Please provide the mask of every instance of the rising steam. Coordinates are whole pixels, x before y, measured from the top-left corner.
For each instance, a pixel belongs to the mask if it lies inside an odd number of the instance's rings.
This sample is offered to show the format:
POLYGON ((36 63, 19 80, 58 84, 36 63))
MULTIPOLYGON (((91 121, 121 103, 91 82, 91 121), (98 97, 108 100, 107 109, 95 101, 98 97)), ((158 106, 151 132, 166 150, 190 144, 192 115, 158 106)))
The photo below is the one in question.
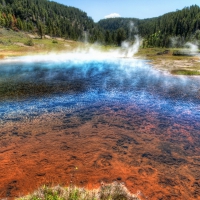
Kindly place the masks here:
POLYGON ((191 43, 193 42, 187 42, 185 45, 186 48, 189 49, 190 52, 193 53, 198 53, 198 43, 197 42, 191 43))
POLYGON ((184 38, 182 37, 172 37, 171 39, 170 37, 171 43, 171 47, 176 48, 184 48, 180 51, 184 51, 182 52, 187 51, 189 53, 193 54, 197 54, 199 51, 199 42, 197 40, 190 42, 185 42, 184 38))
MULTIPOLYGON (((101 48, 99 44, 97 46, 96 44, 92 45, 87 45, 83 48, 84 47, 78 47, 74 50, 70 52, 56 53, 50 53, 47 55, 26 56, 15 58, 9 59, 11 58, 7 59, 1 62, 43 62, 41 61, 48 62, 58 62, 58 61, 62 62, 68 60, 75 60, 78 62, 84 60, 109 60, 119 58, 132 58, 138 51, 141 43, 140 38, 138 35, 134 35, 134 43, 131 39, 131 35, 135 33, 137 33, 137 28, 132 21, 130 21, 129 26, 129 36, 128 40, 123 41, 121 45, 121 48, 112 48, 108 51, 102 50, 104 48, 101 48)), ((85 30, 84 35, 84 39, 83 41, 86 45, 88 42, 88 34, 85 30)))
POLYGON ((138 35, 135 36, 135 40, 134 44, 129 43, 131 42, 126 41, 122 42, 122 48, 124 49, 123 56, 123 57, 127 57, 129 58, 136 54, 138 51, 140 44, 140 40, 138 35))

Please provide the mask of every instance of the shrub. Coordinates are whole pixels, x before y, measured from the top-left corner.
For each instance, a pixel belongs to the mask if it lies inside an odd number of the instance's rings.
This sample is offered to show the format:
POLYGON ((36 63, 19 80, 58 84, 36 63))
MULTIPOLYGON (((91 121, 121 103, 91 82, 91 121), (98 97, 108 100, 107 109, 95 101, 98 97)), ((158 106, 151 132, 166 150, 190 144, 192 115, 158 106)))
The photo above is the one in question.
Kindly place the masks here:
POLYGON ((58 41, 54 39, 53 41, 52 39, 52 43, 58 43, 58 41))
POLYGON ((34 44, 33 39, 28 39, 30 40, 27 40, 24 44, 28 46, 34 46, 34 44))
POLYGON ((111 184, 102 184, 100 188, 95 190, 87 190, 83 188, 79 188, 75 186, 72 185, 66 188, 65 188, 58 186, 50 188, 51 187, 44 186, 39 189, 31 195, 25 196, 27 197, 20 198, 17 200, 141 200, 136 196, 138 195, 131 194, 124 185, 120 183, 115 182, 111 184))

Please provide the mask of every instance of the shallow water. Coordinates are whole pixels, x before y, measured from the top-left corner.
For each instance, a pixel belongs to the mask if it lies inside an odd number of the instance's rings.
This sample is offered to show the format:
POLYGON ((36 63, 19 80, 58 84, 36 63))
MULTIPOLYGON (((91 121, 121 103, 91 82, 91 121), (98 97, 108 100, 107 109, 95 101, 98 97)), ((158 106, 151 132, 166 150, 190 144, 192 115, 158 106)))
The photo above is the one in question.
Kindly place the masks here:
POLYGON ((95 60, 73 60, 29 62, 20 62, 24 59, 16 61, 7 61, 1 64, 0 69, 0 143, 1 147, 0 152, 0 196, 5 197, 12 197, 30 192, 42 184, 51 182, 67 184, 71 182, 86 187, 98 187, 101 181, 110 182, 116 180, 124 182, 133 193, 139 190, 151 199, 199 199, 200 193, 200 77, 173 76, 165 72, 155 70, 146 61, 133 59, 95 60), (77 165, 78 170, 74 170, 77 165))

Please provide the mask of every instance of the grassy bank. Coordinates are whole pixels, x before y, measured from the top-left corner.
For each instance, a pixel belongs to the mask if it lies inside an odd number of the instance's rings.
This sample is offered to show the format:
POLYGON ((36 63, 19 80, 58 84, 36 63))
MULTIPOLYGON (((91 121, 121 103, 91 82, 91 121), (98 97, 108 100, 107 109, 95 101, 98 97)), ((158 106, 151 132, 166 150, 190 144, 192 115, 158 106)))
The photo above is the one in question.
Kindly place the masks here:
MULTIPOLYGON (((84 50, 92 46, 92 45, 82 43, 82 42, 67 40, 60 38, 51 38, 49 35, 42 39, 40 39, 38 35, 22 32, 18 32, 10 30, 4 28, 0 28, 0 59, 7 57, 19 56, 28 55, 43 54, 47 54, 53 52, 60 52, 64 51, 65 52, 69 51, 70 52, 78 48, 84 50)), ((181 49, 150 48, 140 48, 138 52, 135 56, 140 58, 149 60, 152 65, 156 68, 167 71, 175 75, 200 75, 200 60, 198 56, 174 56, 172 52, 179 51, 181 49)), ((97 50, 106 52, 116 48, 107 46, 96 45, 95 48, 97 50)))
POLYGON ((32 194, 25 197, 22 197, 16 200, 141 200, 136 196, 138 195, 131 194, 124 185, 120 183, 114 182, 114 183, 106 185, 102 183, 101 187, 98 189, 91 190, 87 190, 83 188, 79 188, 74 186, 64 187, 57 186, 55 187, 50 187, 44 186, 40 188, 32 194))
POLYGON ((141 58, 149 60, 152 65, 156 68, 162 70, 167 71, 174 75, 190 75, 188 76, 196 75, 200 75, 200 58, 197 56, 181 56, 183 55, 178 56, 174 56, 173 53, 176 51, 180 51, 180 49, 176 49, 170 48, 172 49, 156 48, 141 48, 137 54, 135 55, 141 58))
POLYGON ((54 51, 56 52, 61 51, 70 51, 77 47, 82 45, 82 43, 80 42, 73 41, 60 38, 52 38, 48 36, 45 37, 47 38, 40 39, 38 35, 22 32, 18 32, 11 30, 6 29, 4 28, 0 28, 0 58, 4 58, 8 56, 19 56, 26 55, 39 54, 43 54, 48 53, 54 51))
POLYGON ((66 40, 63 38, 53 38, 47 35, 42 39, 36 34, 27 33, 23 32, 18 32, 11 30, 6 29, 4 28, 0 28, 0 59, 3 59, 7 57, 23 56, 30 55, 36 55, 40 54, 43 55, 51 53, 66 52, 71 52, 74 50, 83 50, 87 51, 91 47, 95 48, 98 51, 108 52, 112 49, 116 49, 116 47, 105 46, 101 45, 95 44, 94 45, 78 41, 66 40))
POLYGON ((171 73, 175 75, 182 75, 195 76, 200 75, 200 71, 190 70, 178 69, 176 70, 172 70, 171 73))

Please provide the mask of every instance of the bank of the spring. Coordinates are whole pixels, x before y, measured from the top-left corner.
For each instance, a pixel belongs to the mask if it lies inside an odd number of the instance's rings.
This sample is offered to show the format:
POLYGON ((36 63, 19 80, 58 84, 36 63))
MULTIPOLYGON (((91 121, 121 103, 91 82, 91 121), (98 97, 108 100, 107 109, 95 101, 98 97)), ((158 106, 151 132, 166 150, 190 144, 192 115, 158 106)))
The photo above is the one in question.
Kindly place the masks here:
POLYGON ((128 190, 124 185, 123 183, 119 183, 115 182, 111 184, 106 184, 102 183, 100 188, 91 190, 85 190, 87 189, 77 187, 72 185, 67 187, 56 186, 54 187, 43 186, 36 191, 32 194, 28 195, 27 196, 18 198, 17 200, 140 200, 139 196, 140 192, 136 194, 131 194, 128 190))

